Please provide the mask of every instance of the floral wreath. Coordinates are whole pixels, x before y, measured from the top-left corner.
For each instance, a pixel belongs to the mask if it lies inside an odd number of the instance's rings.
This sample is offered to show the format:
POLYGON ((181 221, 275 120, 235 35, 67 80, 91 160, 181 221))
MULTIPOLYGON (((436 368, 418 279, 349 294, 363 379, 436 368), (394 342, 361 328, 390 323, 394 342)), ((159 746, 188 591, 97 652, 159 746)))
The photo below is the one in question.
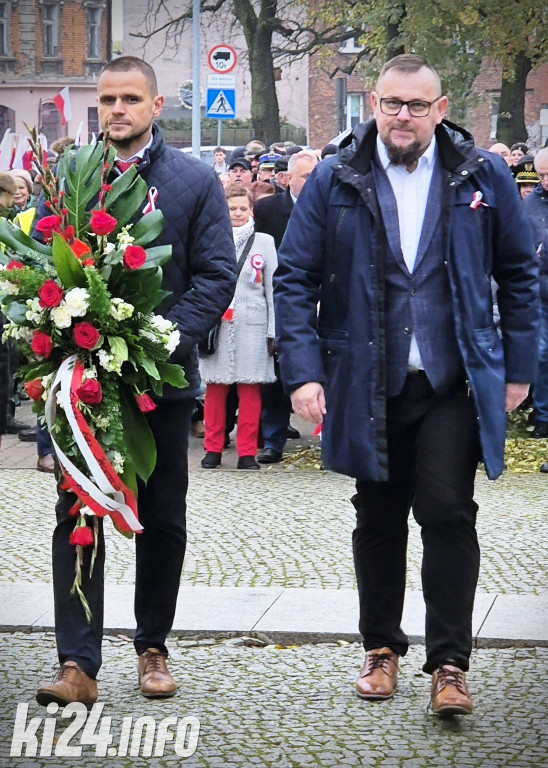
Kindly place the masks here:
POLYGON ((106 129, 103 142, 64 151, 55 175, 48 165, 47 156, 37 141, 36 130, 29 130, 29 140, 50 214, 35 224, 45 243, 29 237, 11 221, 0 218, 0 306, 6 318, 3 339, 16 347, 26 359, 19 373, 39 419, 50 431, 65 488, 78 496, 71 512, 77 519, 70 540, 77 550, 75 578, 71 594, 78 593, 88 619, 92 616, 82 588, 83 547, 93 547, 90 576, 97 551, 97 516, 110 515, 116 528, 128 536, 141 531, 137 509, 137 478, 147 482, 156 464, 156 445, 145 415, 157 407, 151 393, 160 397, 166 384, 181 388, 187 385, 181 366, 168 362, 179 341, 178 327, 154 311, 169 294, 162 289, 162 267, 171 257, 171 245, 151 246, 163 230, 163 216, 146 184, 133 166, 113 181, 108 180, 115 154, 106 129))

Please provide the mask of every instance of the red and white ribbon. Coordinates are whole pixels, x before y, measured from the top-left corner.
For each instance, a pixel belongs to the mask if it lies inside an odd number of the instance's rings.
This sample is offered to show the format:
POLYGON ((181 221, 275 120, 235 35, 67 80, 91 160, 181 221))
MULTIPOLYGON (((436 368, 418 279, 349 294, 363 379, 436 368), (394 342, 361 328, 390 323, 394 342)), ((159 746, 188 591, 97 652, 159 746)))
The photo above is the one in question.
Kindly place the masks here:
POLYGON ((487 203, 482 202, 483 194, 480 190, 474 192, 473 198, 470 207, 475 210, 481 206, 488 207, 487 203))
POLYGON ((265 263, 264 257, 260 254, 253 254, 250 261, 253 271, 249 282, 259 284, 262 282, 262 271, 264 267, 265 263))
POLYGON ((47 400, 45 411, 47 424, 51 434, 56 420, 57 392, 76 442, 90 473, 91 478, 82 473, 64 453, 56 442, 52 433, 52 440, 56 455, 70 489, 98 516, 110 515, 121 530, 131 532, 141 532, 143 528, 138 520, 137 501, 133 492, 125 485, 112 466, 103 449, 93 434, 78 406, 79 399, 76 392, 81 385, 84 369, 82 362, 74 355, 63 361, 57 373, 47 400))
POLYGON ((142 214, 145 215, 157 209, 155 204, 159 194, 157 188, 153 186, 149 188, 148 194, 148 198, 147 203, 142 210, 142 214))

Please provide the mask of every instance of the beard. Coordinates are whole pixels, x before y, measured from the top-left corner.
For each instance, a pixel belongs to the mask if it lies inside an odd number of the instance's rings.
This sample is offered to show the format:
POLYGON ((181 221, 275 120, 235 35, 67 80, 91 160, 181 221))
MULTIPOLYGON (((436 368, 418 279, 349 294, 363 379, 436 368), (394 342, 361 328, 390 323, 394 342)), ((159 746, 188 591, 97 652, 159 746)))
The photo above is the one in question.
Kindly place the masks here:
POLYGON ((134 132, 129 135, 122 138, 115 138, 114 136, 110 136, 111 144, 117 149, 127 149, 131 147, 135 142, 143 137, 148 133, 149 126, 141 131, 134 132))
POLYGON ((420 143, 416 141, 407 146, 403 147, 395 145, 388 137, 385 142, 385 145, 388 156, 392 164, 400 166, 402 165, 407 167, 415 165, 423 153, 420 143))

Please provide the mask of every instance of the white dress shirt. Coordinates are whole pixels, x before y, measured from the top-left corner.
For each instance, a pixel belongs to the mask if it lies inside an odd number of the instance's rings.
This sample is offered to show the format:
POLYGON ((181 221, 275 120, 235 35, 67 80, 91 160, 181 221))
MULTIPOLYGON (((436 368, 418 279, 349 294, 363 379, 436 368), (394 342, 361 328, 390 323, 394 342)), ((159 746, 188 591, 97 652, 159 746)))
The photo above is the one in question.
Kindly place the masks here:
MULTIPOLYGON (((380 161, 387 175, 392 187, 397 204, 401 247, 405 263, 410 273, 413 272, 421 235, 435 159, 436 147, 436 138, 433 136, 431 143, 420 157, 416 169, 409 173, 404 165, 392 165, 384 144, 378 134, 377 139, 377 149, 380 161)), ((409 356, 409 367, 423 369, 420 353, 415 334, 412 334, 409 356)))

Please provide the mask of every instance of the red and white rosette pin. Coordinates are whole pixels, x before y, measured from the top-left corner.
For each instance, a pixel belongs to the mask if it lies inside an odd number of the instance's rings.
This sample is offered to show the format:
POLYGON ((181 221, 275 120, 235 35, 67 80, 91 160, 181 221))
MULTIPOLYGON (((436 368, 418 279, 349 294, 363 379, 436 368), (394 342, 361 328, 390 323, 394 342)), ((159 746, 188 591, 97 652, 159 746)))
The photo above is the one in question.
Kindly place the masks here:
POLYGON ((251 265, 253 269, 250 281, 252 283, 258 284, 262 283, 262 272, 264 268, 265 262, 264 257, 260 254, 255 254, 251 256, 251 265))

